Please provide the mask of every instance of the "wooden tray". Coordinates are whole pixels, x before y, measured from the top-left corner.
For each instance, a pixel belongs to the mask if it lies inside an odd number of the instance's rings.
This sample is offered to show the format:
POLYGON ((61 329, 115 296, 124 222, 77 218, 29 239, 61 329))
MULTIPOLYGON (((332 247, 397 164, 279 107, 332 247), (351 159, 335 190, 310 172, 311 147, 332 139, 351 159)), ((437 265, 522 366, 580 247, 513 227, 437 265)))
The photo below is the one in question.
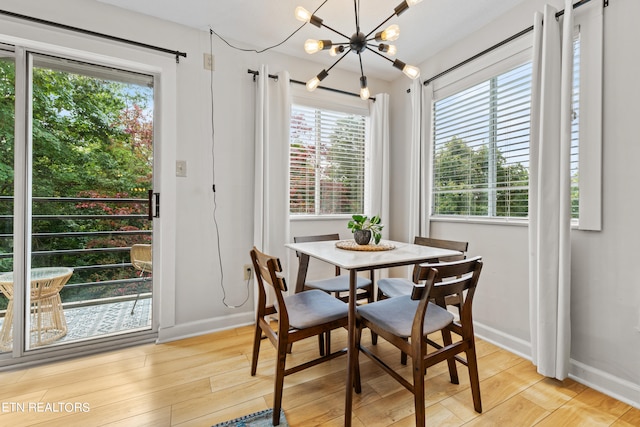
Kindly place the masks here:
POLYGON ((347 250, 360 251, 382 251, 391 250, 396 247, 392 244, 383 242, 378 244, 374 244, 360 245, 355 242, 355 240, 342 240, 335 243, 336 247, 347 250))

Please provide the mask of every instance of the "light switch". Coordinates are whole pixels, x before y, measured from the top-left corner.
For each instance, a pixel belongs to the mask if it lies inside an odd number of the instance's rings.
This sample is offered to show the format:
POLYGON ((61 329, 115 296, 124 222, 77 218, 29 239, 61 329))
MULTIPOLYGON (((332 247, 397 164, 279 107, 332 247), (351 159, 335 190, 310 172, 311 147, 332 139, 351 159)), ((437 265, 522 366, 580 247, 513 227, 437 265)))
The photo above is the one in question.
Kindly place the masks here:
POLYGON ((176 163, 176 176, 179 177, 186 177, 187 175, 187 162, 184 160, 177 160, 176 163))

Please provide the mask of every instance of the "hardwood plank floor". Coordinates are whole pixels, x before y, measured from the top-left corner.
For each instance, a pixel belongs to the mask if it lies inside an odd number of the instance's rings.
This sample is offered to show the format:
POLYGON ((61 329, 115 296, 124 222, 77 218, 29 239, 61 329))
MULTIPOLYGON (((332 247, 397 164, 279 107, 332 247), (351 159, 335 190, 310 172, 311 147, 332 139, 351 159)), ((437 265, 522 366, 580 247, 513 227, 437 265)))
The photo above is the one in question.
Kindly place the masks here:
MULTIPOLYGON (((267 342, 263 342, 257 376, 250 377, 252 326, 235 329, 158 345, 148 344, 117 351, 24 369, 0 373, 0 426, 206 426, 271 407, 273 395, 274 348, 267 342)), ((427 426, 541 426, 604 426, 623 427, 640 426, 640 410, 570 380, 559 382, 539 376, 531 363, 484 341, 477 340, 484 414, 474 413, 466 368, 460 368, 460 385, 450 384, 445 363, 428 370, 425 403, 427 407, 427 426)), ((345 358, 340 358, 285 378, 283 408, 290 426, 343 426, 344 402, 345 358)), ((363 356, 361 360, 362 393, 354 396, 353 426, 413 426, 413 396, 363 356)), ((293 364, 306 360, 317 353, 317 340, 311 339, 296 344, 289 358, 293 364)), ((400 367, 398 352, 380 339, 376 351, 400 367)), ((332 346, 346 345, 346 331, 332 334, 332 346)), ((367 345, 371 337, 366 333, 363 339, 367 345)), ((411 369, 403 368, 408 379, 411 369)))

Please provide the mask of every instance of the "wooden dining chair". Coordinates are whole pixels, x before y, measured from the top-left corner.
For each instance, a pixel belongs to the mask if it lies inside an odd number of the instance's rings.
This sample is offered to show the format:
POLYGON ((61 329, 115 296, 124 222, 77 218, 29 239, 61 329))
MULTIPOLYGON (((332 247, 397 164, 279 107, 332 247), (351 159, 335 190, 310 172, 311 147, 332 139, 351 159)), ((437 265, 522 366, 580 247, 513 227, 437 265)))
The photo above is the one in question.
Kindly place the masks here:
MULTIPOLYGON (((377 300, 407 295, 411 294, 417 279, 417 275, 419 271, 419 264, 415 264, 413 270, 412 279, 402 278, 384 278, 379 280, 377 284, 378 288, 377 295, 377 300)), ((429 260, 429 263, 447 262, 465 259, 468 248, 468 242, 438 239, 417 236, 413 239, 415 244, 459 251, 463 254, 446 257, 436 258, 429 260)), ((451 305, 457 307, 459 312, 461 298, 456 295, 452 295, 447 298, 447 305, 451 305)), ((401 352, 401 364, 407 365, 407 355, 401 352)), ((372 331, 373 343, 375 344, 377 339, 372 331)))
MULTIPOLYGON (((357 320, 356 351, 363 353, 382 368, 402 385, 414 394, 415 414, 415 425, 419 427, 425 426, 425 374, 427 368, 447 360, 450 378, 452 384, 459 384, 456 362, 467 366, 469 375, 474 408, 477 413, 482 413, 480 388, 472 316, 472 303, 482 267, 481 256, 470 259, 431 265, 423 265, 418 268, 417 279, 422 284, 413 286, 412 294, 383 300, 357 307, 357 320), (380 354, 362 346, 361 338, 364 327, 369 329, 410 356, 412 360, 413 382, 408 381, 381 358, 380 354), (446 309, 445 298, 452 295, 463 295, 459 320, 454 320, 454 315, 446 309), (442 345, 434 341, 428 335, 439 332, 442 334, 442 345), (453 340, 452 333, 458 338, 453 340)), ((361 391, 359 366, 356 372, 356 392, 361 391)))
POLYGON ((284 377, 347 353, 345 348, 332 353, 328 344, 324 354, 317 358, 292 367, 286 368, 286 360, 289 347, 293 342, 327 333, 337 328, 348 327, 348 305, 324 292, 316 289, 285 296, 283 292, 288 290, 282 274, 282 267, 279 259, 261 252, 254 246, 250 253, 258 285, 258 300, 251 369, 251 375, 256 376, 258 357, 263 333, 277 350, 272 424, 278 426, 282 400, 284 377), (270 288, 275 292, 275 302, 268 305, 266 296, 270 288), (277 316, 277 322, 272 322, 271 316, 277 316))
MULTIPOLYGON (((307 280, 307 275, 309 267, 309 257, 303 256, 300 253, 296 252, 299 261, 299 265, 296 286, 297 290, 317 289, 333 295, 347 303, 349 296, 344 294, 349 292, 349 275, 341 275, 341 269, 336 266, 334 276, 327 278, 312 280, 307 280)), ((367 278, 358 276, 356 282, 357 300, 361 300, 365 299, 369 302, 374 302, 373 281, 373 271, 370 271, 370 278, 367 278)), ((295 243, 328 241, 336 241, 340 239, 338 233, 332 234, 293 237, 295 243)))
MULTIPOLYGON (((460 260, 466 258, 466 253, 468 249, 468 242, 438 239, 417 236, 413 239, 415 244, 459 251, 463 253, 459 255, 430 260, 429 263, 446 262, 460 260)), ((377 284, 378 288, 377 297, 378 300, 405 295, 410 295, 414 286, 414 280, 410 279, 404 278, 384 278, 379 280, 377 284)), ((449 302, 449 304, 458 306, 460 302, 452 297, 449 302)), ((413 270, 413 277, 414 279, 420 266, 416 264, 413 270)))
MULTIPOLYGON (((296 284, 296 291, 313 289, 317 289, 332 295, 345 302, 348 302, 349 284, 349 275, 341 275, 341 269, 335 266, 335 275, 331 277, 313 280, 307 280, 307 275, 309 268, 309 257, 297 252, 296 253, 299 263, 296 284)), ((357 301, 365 300, 368 302, 374 302, 373 277, 373 272, 371 269, 369 278, 357 276, 356 283, 356 287, 357 301)), ((294 237, 294 243, 330 241, 338 241, 340 238, 338 232, 333 234, 300 236, 294 237)), ((330 332, 318 337, 320 355, 324 354, 325 348, 329 345, 330 337, 330 332)))

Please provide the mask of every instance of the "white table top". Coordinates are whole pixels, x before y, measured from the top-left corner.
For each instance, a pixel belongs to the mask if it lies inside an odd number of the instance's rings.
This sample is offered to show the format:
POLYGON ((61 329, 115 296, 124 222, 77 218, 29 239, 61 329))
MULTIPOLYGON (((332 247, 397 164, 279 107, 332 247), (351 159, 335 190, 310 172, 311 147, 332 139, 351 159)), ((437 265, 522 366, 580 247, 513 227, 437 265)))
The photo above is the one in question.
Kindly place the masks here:
POLYGON ((424 262, 430 259, 455 255, 459 256, 460 252, 452 250, 431 247, 396 241, 382 240, 381 244, 391 244, 396 248, 383 251, 359 251, 336 248, 337 241, 329 241, 294 243, 284 245, 291 249, 308 255, 347 270, 367 270, 372 268, 383 268, 424 262))

